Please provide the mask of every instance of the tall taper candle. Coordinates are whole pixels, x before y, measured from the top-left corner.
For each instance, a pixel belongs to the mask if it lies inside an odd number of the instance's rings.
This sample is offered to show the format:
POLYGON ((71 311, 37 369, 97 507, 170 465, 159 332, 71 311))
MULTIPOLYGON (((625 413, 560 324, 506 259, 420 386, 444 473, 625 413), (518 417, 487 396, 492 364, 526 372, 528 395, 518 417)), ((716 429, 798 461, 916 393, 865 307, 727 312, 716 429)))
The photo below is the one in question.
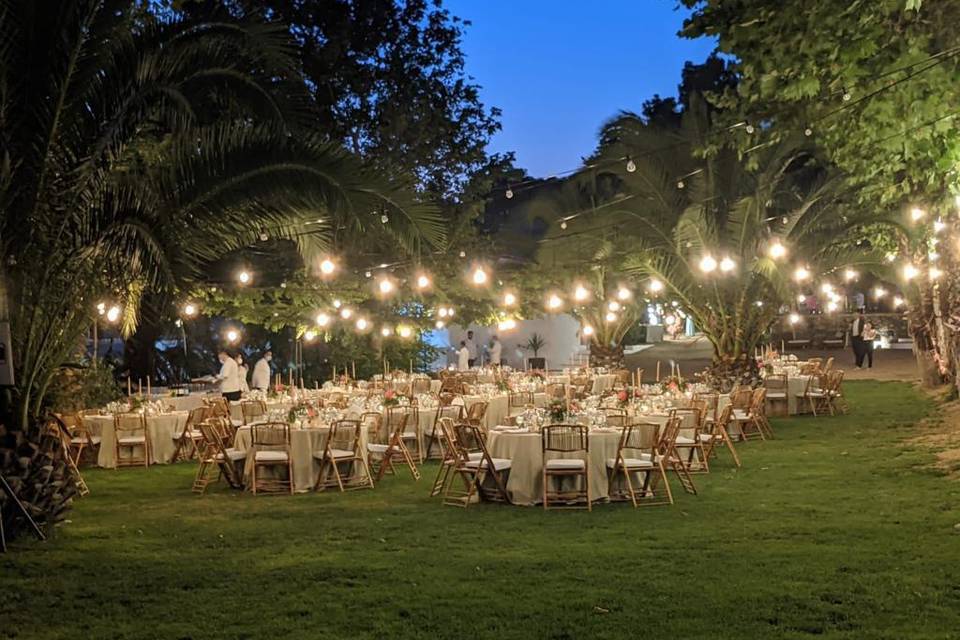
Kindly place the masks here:
POLYGON ((660 362, 658 359, 656 366, 656 381, 659 382, 660 380, 660 362))
POLYGON ((143 395, 143 390, 142 379, 138 377, 138 395, 141 396, 143 395))
POLYGON ((127 382, 128 384, 128 398, 133 395, 132 394, 132 381, 128 374, 127 382))

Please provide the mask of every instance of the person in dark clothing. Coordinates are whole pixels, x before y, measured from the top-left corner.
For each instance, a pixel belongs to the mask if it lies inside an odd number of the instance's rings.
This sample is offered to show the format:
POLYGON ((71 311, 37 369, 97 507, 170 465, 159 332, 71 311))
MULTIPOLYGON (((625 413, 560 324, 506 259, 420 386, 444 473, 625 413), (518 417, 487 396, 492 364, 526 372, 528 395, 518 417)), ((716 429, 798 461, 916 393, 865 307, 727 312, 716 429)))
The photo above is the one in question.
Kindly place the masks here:
POLYGON ((851 326, 851 344, 855 359, 855 365, 857 369, 861 368, 865 357, 865 344, 863 338, 863 333, 865 324, 864 309, 860 308, 857 316, 854 320, 851 326))

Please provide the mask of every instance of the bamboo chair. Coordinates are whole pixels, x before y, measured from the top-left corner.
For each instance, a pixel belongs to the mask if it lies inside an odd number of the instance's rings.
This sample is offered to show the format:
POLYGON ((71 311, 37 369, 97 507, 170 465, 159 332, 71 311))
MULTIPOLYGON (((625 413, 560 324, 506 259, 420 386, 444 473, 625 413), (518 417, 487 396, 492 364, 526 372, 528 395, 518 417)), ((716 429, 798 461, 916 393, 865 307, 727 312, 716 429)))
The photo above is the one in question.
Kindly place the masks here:
POLYGON ((842 385, 844 374, 843 370, 834 369, 830 373, 830 381, 827 393, 831 406, 840 413, 846 415, 849 409, 845 398, 842 391, 842 385))
POLYGON ((116 467, 142 465, 149 468, 151 455, 151 444, 145 415, 137 413, 123 413, 114 416, 116 467), (123 456, 124 451, 130 452, 128 457, 123 456), (143 453, 138 455, 137 450, 143 453))
POLYGON ((452 481, 448 483, 444 492, 443 505, 468 507, 474 495, 479 495, 487 500, 510 503, 503 474, 509 471, 512 465, 512 460, 491 457, 487 448, 483 431, 474 425, 463 423, 454 425, 454 437, 452 443, 456 452, 452 460, 452 473, 460 477, 463 483, 463 490, 456 490, 452 481), (488 477, 492 482, 493 486, 492 490, 483 486, 488 477))
POLYGON ((541 431, 542 457, 543 506, 545 510, 552 508, 585 508, 592 511, 589 476, 589 443, 587 427, 579 425, 548 425, 541 431), (558 478, 561 483, 567 478, 575 480, 582 478, 582 488, 566 491, 560 488, 555 491, 551 489, 551 481, 558 478), (576 454, 578 458, 550 458, 549 454, 559 454, 563 455, 576 454), (559 507, 551 504, 551 500, 564 502, 567 506, 559 507))
POLYGON ((673 470, 685 491, 690 494, 697 495, 697 490, 691 474, 687 466, 681 458, 676 445, 682 425, 682 417, 672 414, 660 432, 660 437, 657 448, 666 468, 673 470))
POLYGON ((467 412, 466 419, 467 423, 468 423, 479 428, 485 432, 486 428, 484 421, 488 406, 488 403, 483 401, 478 401, 471 404, 467 412))
POLYGON ((249 425, 259 418, 267 415, 266 403, 261 400, 245 400, 240 403, 243 422, 244 425, 249 425))
POLYGON ((290 450, 290 425, 282 422, 265 422, 251 425, 251 446, 255 449, 251 474, 251 489, 253 494, 264 493, 294 493, 293 470, 292 458, 290 450), (286 470, 286 478, 261 476, 261 469, 278 468, 286 470))
POLYGON ((544 391, 548 401, 560 399, 561 400, 568 400, 567 393, 567 386, 563 383, 556 382, 545 385, 544 391))
POLYGON ((818 408, 821 412, 828 411, 833 415, 833 410, 830 401, 830 397, 827 391, 823 390, 823 384, 819 375, 810 375, 807 380, 803 392, 797 395, 798 404, 806 404, 812 414, 816 417, 818 416, 818 408))
POLYGON ((663 463, 665 458, 660 454, 660 426, 652 423, 637 423, 623 426, 615 457, 606 461, 611 501, 631 500, 633 506, 673 504, 673 498, 663 463), (634 488, 633 477, 641 474, 643 478, 639 491, 634 488), (617 479, 622 479, 622 488, 618 488, 617 479), (663 486, 663 493, 658 491, 659 486, 663 486))
POLYGON ((336 487, 342 492, 349 489, 374 488, 374 483, 360 442, 364 427, 360 420, 342 420, 332 423, 323 452, 313 456, 320 459, 320 466, 314 490, 323 490, 329 487, 336 487), (347 465, 347 474, 341 473, 340 467, 347 465), (327 473, 331 474, 333 479, 324 477, 327 473))
POLYGON ((694 396, 694 401, 702 401, 706 403, 706 409, 701 418, 701 428, 705 428, 717 420, 718 416, 719 406, 719 394, 715 393, 699 393, 694 396))
POLYGON ((508 415, 513 415, 516 413, 521 413, 529 407, 535 406, 535 395, 531 392, 512 392, 508 394, 508 415))
POLYGON ((226 479, 229 486, 235 489, 242 489, 243 485, 242 476, 242 469, 238 469, 238 465, 246 459, 246 453, 226 446, 223 431, 218 428, 218 424, 215 420, 201 421, 196 426, 203 438, 198 454, 199 463, 191 491, 202 495, 211 483, 218 482, 221 477, 226 479), (218 470, 215 478, 210 477, 214 468, 218 470))
POLYGON ((446 445, 439 426, 440 421, 445 418, 451 419, 455 424, 462 422, 464 418, 463 409, 462 405, 448 405, 446 406, 438 406, 435 417, 426 446, 426 458, 430 459, 435 444, 439 445, 440 449, 439 455, 442 459, 446 459, 443 449, 446 445))
POLYGON ((833 356, 828 357, 823 366, 822 371, 824 373, 832 372, 835 359, 833 356))
POLYGON ((367 429, 367 439, 368 443, 384 443, 387 439, 383 431, 383 417, 381 413, 377 412, 363 412, 360 417, 361 424, 367 429))
POLYGON ((764 380, 764 387, 766 390, 766 396, 767 404, 771 407, 773 415, 784 416, 788 415, 788 378, 786 374, 768 374, 764 380))
POLYGON ((725 446, 730 453, 737 467, 741 468, 741 462, 739 456, 727 430, 727 426, 730 421, 733 409, 732 405, 727 405, 721 412, 719 418, 711 426, 710 433, 700 433, 700 439, 704 444, 704 449, 705 461, 714 455, 717 446, 725 446))
POLYGON ((411 385, 411 393, 414 395, 431 393, 431 380, 428 378, 415 378, 411 385))
MULTIPOLYGON (((708 417, 703 409, 709 405, 706 400, 699 400, 700 405, 686 410, 671 410, 671 418, 676 420, 677 432, 673 440, 673 447, 677 459, 684 468, 687 474, 696 473, 709 473, 709 464, 701 434, 708 432, 715 421, 706 422, 708 417), (681 435, 683 414, 693 412, 699 414, 699 418, 694 418, 694 425, 692 429, 692 435, 681 435)), ((687 431, 691 431, 688 427, 687 431)))
POLYGON ((752 391, 749 405, 746 409, 734 408, 731 414, 730 424, 735 426, 738 439, 746 441, 752 438, 766 439, 765 429, 762 416, 765 404, 765 389, 761 387, 752 391), (757 407, 758 401, 762 402, 764 406, 757 407))
MULTIPOLYGON (((74 436, 66 421, 58 414, 54 413, 50 416, 54 419, 48 422, 47 429, 49 435, 57 441, 65 460, 67 468, 73 476, 79 496, 83 497, 90 493, 89 489, 72 454, 74 436)), ((77 415, 72 415, 67 418, 76 427, 77 415)))
POLYGON ((204 438, 199 426, 207 417, 209 410, 206 406, 195 408, 189 411, 188 417, 181 431, 173 435, 176 445, 171 461, 176 462, 182 459, 186 460, 198 457, 204 442, 204 438), (183 454, 186 448, 188 454, 183 454))
POLYGON ((403 435, 409 414, 402 414, 400 419, 393 427, 385 444, 375 443, 368 443, 367 447, 368 453, 381 456, 376 475, 375 482, 379 483, 387 472, 395 473, 393 462, 395 458, 400 458, 407 464, 414 479, 419 480, 421 476, 413 459, 404 443, 403 435))
POLYGON ((67 415, 53 414, 69 435, 69 443, 67 449, 67 454, 74 466, 79 468, 85 452, 88 459, 96 462, 102 440, 100 436, 93 435, 84 422, 82 413, 66 414, 67 415))
POLYGON ((441 456, 438 472, 431 489, 430 496, 434 497, 445 493, 449 481, 452 477, 452 472, 457 460, 457 451, 454 443, 455 437, 453 428, 455 423, 452 418, 442 417, 436 421, 434 428, 441 444, 440 448, 441 456))
MULTIPOLYGON (((424 460, 424 451, 421 443, 423 435, 421 431, 419 417, 419 409, 414 406, 408 405, 404 406, 387 407, 386 412, 386 427, 389 434, 392 430, 393 426, 397 423, 401 416, 406 416, 405 424, 405 428, 401 436, 405 444, 412 442, 414 443, 416 456, 419 464, 422 464, 424 460)), ((410 450, 409 445, 406 449, 410 450)))
POLYGON ((627 426, 628 420, 627 410, 620 408, 608 408, 610 407, 601 409, 605 415, 607 426, 623 428, 623 427, 627 426))

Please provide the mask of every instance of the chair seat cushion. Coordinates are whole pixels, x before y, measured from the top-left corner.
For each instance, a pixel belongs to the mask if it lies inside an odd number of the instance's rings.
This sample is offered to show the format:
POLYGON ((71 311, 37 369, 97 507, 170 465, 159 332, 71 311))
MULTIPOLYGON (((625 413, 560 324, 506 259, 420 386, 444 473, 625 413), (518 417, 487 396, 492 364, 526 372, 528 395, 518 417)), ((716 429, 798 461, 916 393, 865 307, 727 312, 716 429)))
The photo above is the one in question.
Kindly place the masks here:
POLYGON ((715 435, 711 434, 707 434, 701 433, 699 437, 701 442, 709 442, 713 440, 715 435))
MULTIPOLYGON (((512 461, 508 459, 493 458, 492 460, 495 471, 503 471, 511 468, 512 461)), ((469 468, 488 468, 486 462, 480 459, 472 459, 465 465, 469 468)))
POLYGON ((581 459, 553 459, 547 461, 545 467, 548 470, 583 470, 587 467, 585 461, 581 459))
POLYGON ((785 399, 788 395, 784 392, 766 392, 766 399, 785 399))
MULTIPOLYGON (((647 459, 637 458, 624 458, 623 462, 623 466, 628 469, 649 469, 653 468, 654 464, 649 458, 649 454, 645 454, 647 459)), ((612 468, 615 466, 616 462, 615 458, 609 458, 606 462, 607 467, 612 468)))
POLYGON ((187 430, 186 432, 178 433, 174 433, 172 437, 174 440, 178 440, 182 437, 189 439, 202 439, 203 437, 202 432, 198 430, 187 430))
POLYGON ((472 461, 481 459, 483 455, 482 452, 476 451, 478 452, 472 452, 468 453, 468 459, 472 461))
MULTIPOLYGON (((246 452, 232 448, 230 448, 225 450, 227 458, 233 461, 238 461, 244 459, 246 456, 246 452)), ((219 461, 223 461, 223 454, 218 453, 215 457, 215 460, 219 461)))
POLYGON ((257 451, 255 455, 255 461, 260 462, 284 462, 288 461, 288 454, 284 451, 257 451))
POLYGON ((78 445, 82 444, 85 445, 96 445, 100 444, 101 440, 101 436, 91 436, 89 439, 85 437, 75 437, 71 438, 71 444, 78 445))
POLYGON ((335 448, 330 450, 330 456, 334 458, 351 458, 354 456, 354 452, 349 450, 337 449, 335 448))
POLYGON ((745 411, 737 409, 733 411, 732 416, 734 420, 741 421, 751 420, 750 414, 745 411))
POLYGON ((235 419, 231 419, 231 423, 233 427, 238 428, 245 425, 244 421, 242 420, 235 419))
POLYGON ((367 449, 369 452, 382 454, 387 452, 389 445, 385 444, 371 443, 367 443, 367 449))
POLYGON ((417 439, 419 435, 415 432, 403 432, 401 436, 404 439, 417 439))
POLYGON ((145 444, 146 441, 145 436, 127 436, 118 438, 117 442, 121 445, 132 445, 145 444))
MULTIPOLYGON (((677 436, 675 443, 679 445, 693 445, 697 443, 693 438, 689 438, 684 436, 677 436)), ((702 439, 702 433, 701 436, 702 439)))

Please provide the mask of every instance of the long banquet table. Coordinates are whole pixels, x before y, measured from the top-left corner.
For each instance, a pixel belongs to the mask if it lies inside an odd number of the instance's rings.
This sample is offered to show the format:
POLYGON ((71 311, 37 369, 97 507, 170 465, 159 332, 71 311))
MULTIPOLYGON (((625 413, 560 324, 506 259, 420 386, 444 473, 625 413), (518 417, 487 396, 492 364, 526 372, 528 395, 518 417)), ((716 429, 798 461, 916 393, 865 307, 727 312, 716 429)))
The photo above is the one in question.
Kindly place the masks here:
MULTIPOLYGON (((176 446, 175 437, 181 433, 189 415, 186 410, 146 416, 147 433, 150 440, 152 464, 166 464, 171 462, 176 446)), ((114 415, 88 415, 83 418, 84 424, 94 436, 99 436, 101 440, 97 464, 101 467, 114 469, 117 465, 114 415)))

